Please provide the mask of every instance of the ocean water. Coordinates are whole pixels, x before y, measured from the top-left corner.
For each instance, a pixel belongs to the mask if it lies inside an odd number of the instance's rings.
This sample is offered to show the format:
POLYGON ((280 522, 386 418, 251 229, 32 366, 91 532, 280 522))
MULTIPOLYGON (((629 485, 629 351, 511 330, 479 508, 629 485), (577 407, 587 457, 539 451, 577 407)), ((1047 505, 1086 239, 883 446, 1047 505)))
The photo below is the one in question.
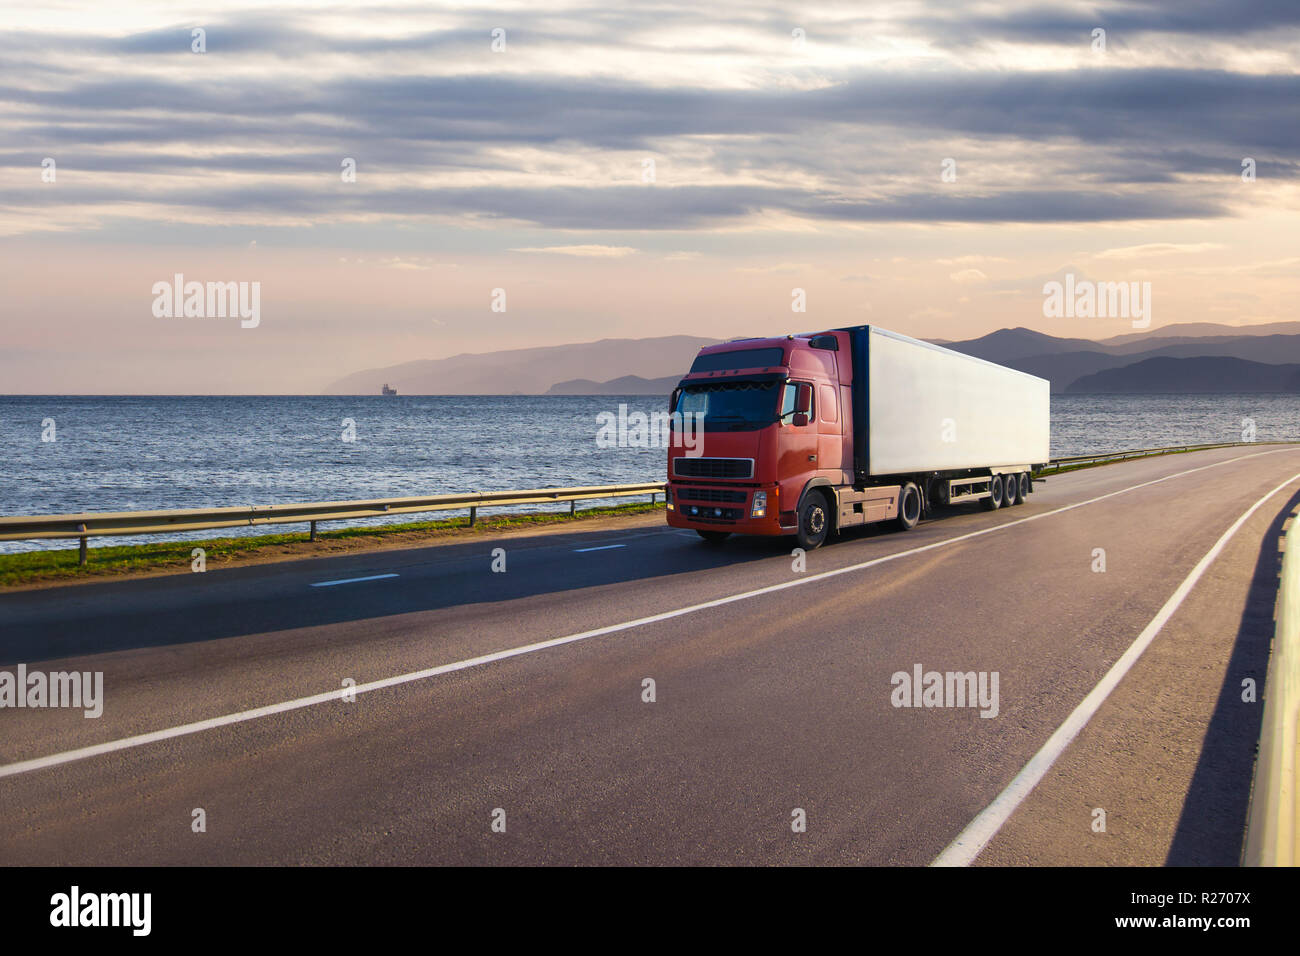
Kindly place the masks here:
MULTIPOLYGON (((664 479, 666 452, 661 448, 597 447, 598 415, 603 412, 663 410, 664 401, 647 396, 87 397, 0 396, 0 515, 246 505, 652 481, 664 479), (354 423, 355 441, 343 441, 347 419, 354 423)), ((1254 421, 1256 440, 1300 440, 1300 395, 1052 396, 1052 457, 1188 443, 1241 441, 1245 419, 1254 421)), ((64 542, 0 542, 0 552, 72 545, 64 542)), ((211 536, 213 531, 172 535, 176 541, 211 536)))

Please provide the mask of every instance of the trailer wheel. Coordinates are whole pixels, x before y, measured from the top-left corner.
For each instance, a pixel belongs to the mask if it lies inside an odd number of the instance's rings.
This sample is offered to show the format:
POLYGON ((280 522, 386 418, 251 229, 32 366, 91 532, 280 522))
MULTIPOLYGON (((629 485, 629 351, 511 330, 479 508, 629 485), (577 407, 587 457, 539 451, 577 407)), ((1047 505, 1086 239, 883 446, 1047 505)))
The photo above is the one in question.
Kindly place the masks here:
POLYGON ((986 510, 996 510, 1002 506, 1004 498, 1004 490, 1003 481, 1001 476, 992 476, 989 483, 989 497, 981 499, 981 506, 986 510))
POLYGON ((826 496, 817 490, 813 490, 806 494, 799 508, 796 538, 799 546, 806 551, 814 550, 824 544, 830 529, 830 517, 826 496))
POLYGON ((921 497, 919 489, 916 484, 909 482, 902 487, 899 496, 899 513, 895 521, 895 525, 899 530, 906 531, 913 529, 919 521, 921 513, 921 497))
POLYGON ((730 532, 720 531, 708 531, 696 529, 701 538, 710 546, 719 546, 730 536, 730 532))
POLYGON ((1019 478, 1016 474, 1004 475, 1004 505, 1007 507, 1022 503, 1022 499, 1019 496, 1019 478))
POLYGON ((1028 473, 1022 473, 1019 478, 1020 498, 1022 504, 1026 496, 1032 493, 1032 479, 1028 473))

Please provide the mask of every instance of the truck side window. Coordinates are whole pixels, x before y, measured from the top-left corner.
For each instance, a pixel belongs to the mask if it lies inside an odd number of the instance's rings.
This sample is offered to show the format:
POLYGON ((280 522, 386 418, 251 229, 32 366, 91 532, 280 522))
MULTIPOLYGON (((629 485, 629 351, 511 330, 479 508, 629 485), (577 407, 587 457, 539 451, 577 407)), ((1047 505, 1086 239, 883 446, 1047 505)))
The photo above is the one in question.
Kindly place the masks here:
POLYGON ((830 424, 834 424, 838 421, 834 387, 822 385, 818 389, 818 398, 821 409, 821 421, 830 424))
MULTIPOLYGON (((786 383, 783 388, 780 412, 782 422, 791 425, 796 404, 797 388, 799 383, 786 383)), ((810 422, 815 420, 817 401, 815 389, 812 394, 809 415, 810 422)))

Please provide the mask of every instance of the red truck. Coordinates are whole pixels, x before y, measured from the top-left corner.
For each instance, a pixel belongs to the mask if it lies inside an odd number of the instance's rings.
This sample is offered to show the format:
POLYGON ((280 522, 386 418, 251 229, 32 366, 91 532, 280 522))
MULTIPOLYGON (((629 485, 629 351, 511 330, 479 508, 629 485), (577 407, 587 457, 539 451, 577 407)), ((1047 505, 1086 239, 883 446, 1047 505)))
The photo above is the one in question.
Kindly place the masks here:
POLYGON ((774 338, 741 339, 702 349, 670 398, 670 423, 678 430, 684 421, 702 421, 703 434, 691 441, 669 441, 667 520, 672 527, 695 529, 709 543, 720 543, 732 534, 795 535, 801 548, 812 550, 841 529, 887 520, 908 531, 936 505, 978 500, 987 510, 1021 503, 1032 490, 1031 471, 1047 462, 1049 453, 1049 383, 1043 379, 870 325, 774 338))

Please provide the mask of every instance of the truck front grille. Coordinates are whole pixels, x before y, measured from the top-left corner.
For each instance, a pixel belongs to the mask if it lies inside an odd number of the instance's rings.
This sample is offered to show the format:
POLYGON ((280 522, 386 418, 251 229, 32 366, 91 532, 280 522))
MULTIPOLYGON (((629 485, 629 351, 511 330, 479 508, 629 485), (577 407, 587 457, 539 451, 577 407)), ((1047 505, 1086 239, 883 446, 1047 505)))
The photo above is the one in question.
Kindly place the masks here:
POLYGON ((721 488, 683 488, 675 490, 675 495, 678 501, 690 501, 728 503, 744 503, 747 497, 747 493, 743 491, 721 488))
POLYGON ((753 460, 738 458, 691 458, 683 456, 674 459, 674 475, 678 477, 701 478, 745 479, 753 477, 753 460))

